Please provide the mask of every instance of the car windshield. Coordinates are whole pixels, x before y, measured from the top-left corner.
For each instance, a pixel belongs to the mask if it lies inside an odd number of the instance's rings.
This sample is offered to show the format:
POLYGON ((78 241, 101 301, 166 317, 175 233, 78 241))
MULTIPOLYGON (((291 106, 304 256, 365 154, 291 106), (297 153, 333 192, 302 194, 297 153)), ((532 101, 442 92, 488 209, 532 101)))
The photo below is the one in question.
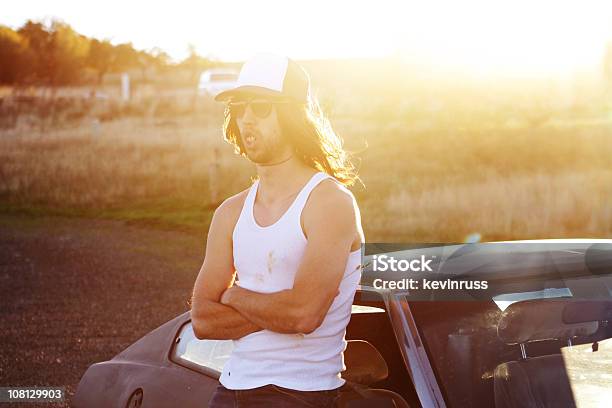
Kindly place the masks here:
POLYGON ((612 316, 612 269, 609 264, 595 273, 588 269, 578 269, 556 262, 556 273, 543 274, 541 269, 532 266, 509 274, 494 268, 479 268, 478 275, 496 282, 484 296, 471 300, 456 300, 416 301, 407 296, 403 299, 409 304, 405 312, 413 317, 433 371, 449 407, 469 407, 532 406, 538 398, 545 401, 547 406, 600 406, 603 396, 610 392, 610 374, 612 370, 612 325, 607 324, 612 316))

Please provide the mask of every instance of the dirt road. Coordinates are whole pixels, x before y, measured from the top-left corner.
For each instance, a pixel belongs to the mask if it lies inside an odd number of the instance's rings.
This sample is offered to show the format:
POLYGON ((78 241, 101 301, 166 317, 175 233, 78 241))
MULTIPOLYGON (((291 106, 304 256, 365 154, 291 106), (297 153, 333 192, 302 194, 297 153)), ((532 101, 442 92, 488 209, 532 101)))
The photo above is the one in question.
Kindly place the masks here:
POLYGON ((160 324, 189 309, 188 302, 196 275, 203 258, 205 231, 200 234, 163 230, 116 221, 55 217, 36 217, 0 214, 0 386, 66 386, 68 398, 64 406, 68 406, 80 378, 90 364, 108 359, 160 324))

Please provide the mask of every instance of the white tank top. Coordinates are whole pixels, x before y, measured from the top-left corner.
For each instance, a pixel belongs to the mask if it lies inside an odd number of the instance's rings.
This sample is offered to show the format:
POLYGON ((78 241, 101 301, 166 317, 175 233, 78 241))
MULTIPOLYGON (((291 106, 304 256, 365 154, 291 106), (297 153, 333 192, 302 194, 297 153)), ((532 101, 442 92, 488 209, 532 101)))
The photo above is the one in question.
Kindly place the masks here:
MULTIPOLYGON (((350 252, 339 291, 320 327, 309 334, 284 334, 266 330, 253 333, 234 341, 234 349, 223 369, 219 382, 228 389, 249 389, 271 384, 302 391, 329 390, 342 386, 344 382, 339 373, 345 369, 342 354, 346 347, 345 333, 351 314, 351 307, 356 289, 361 277, 361 250, 350 252)), ((270 293, 292 288, 297 270, 301 262, 307 243, 300 224, 300 217, 309 195, 319 182, 327 178, 335 179, 320 171, 312 177, 299 193, 293 203, 277 222, 267 227, 258 226, 253 215, 253 209, 259 183, 258 180, 251 186, 233 233, 233 255, 240 286, 261 293, 270 293)))

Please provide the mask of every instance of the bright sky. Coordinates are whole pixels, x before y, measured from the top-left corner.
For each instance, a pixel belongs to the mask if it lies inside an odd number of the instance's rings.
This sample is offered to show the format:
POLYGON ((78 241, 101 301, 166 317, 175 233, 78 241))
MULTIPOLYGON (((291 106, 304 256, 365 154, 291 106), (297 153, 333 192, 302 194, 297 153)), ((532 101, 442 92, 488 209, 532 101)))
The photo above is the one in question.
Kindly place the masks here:
POLYGON ((207 1, 183 0, 142 2, 119 0, 109 0, 92 2, 67 0, 42 1, 21 0, 4 7, 0 17, 0 23, 16 28, 29 19, 60 18, 85 35, 111 39, 114 43, 131 42, 139 49, 162 48, 177 60, 186 57, 188 43, 194 44, 199 54, 227 60, 242 60, 256 52, 269 51, 281 53, 297 59, 353 57, 375 57, 397 54, 414 63, 483 73, 508 72, 544 74, 565 73, 600 65, 606 42, 612 40, 612 0, 473 0, 337 1, 329 0, 289 1, 253 0, 207 1))

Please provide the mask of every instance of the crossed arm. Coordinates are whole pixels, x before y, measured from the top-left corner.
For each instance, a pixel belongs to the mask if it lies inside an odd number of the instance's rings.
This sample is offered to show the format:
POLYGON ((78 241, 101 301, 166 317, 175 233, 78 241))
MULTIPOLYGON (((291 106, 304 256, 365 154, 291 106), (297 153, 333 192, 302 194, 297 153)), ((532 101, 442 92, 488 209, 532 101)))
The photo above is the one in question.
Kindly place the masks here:
POLYGON ((320 326, 337 293, 352 243, 357 233, 357 211, 352 198, 334 186, 328 185, 312 192, 309 209, 303 213, 304 228, 308 241, 304 255, 295 277, 294 286, 290 289, 268 294, 255 292, 233 285, 234 277, 231 238, 233 223, 228 213, 231 209, 225 203, 216 211, 211 224, 204 263, 196 280, 192 302, 192 322, 196 336, 201 339, 236 339, 263 329, 284 333, 310 333, 320 326))
POLYGON ((194 333, 198 339, 237 339, 262 329, 261 327, 250 321, 233 308, 219 303, 220 297, 225 290, 233 285, 235 275, 233 264, 231 240, 232 202, 233 197, 224 202, 215 212, 209 230, 204 261, 195 282, 191 305, 191 316, 194 333))

